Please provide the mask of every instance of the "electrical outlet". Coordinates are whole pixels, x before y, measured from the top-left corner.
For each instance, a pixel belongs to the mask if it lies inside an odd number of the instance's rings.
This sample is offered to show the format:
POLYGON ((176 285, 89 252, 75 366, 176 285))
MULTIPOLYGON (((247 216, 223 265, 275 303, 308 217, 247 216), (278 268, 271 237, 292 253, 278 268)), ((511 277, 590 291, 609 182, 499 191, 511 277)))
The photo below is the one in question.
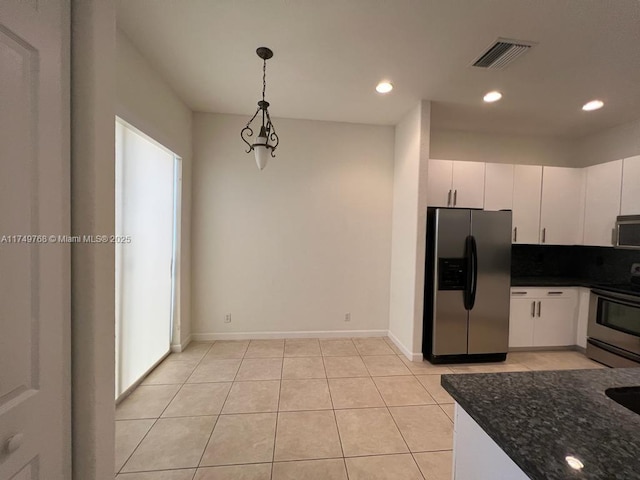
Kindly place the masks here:
POLYGON ((350 322, 351 320, 351 316, 350 312, 349 312, 345 314, 345 322, 350 322))
POLYGON ((230 313, 225 315, 225 319, 224 322, 227 323, 231 323, 231 315, 230 313))

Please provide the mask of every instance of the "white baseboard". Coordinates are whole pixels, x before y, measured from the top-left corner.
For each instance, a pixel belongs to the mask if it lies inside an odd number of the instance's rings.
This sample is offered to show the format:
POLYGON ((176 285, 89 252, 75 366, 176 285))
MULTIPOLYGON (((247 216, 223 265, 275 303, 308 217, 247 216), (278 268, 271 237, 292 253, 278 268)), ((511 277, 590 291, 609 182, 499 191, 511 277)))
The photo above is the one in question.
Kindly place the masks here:
POLYGON ((296 331, 274 332, 244 332, 222 333, 194 333, 189 337, 194 341, 234 340, 269 339, 302 338, 335 338, 358 337, 383 337, 387 335, 387 330, 342 330, 338 331, 296 331))
POLYGON ((193 335, 189 335, 182 343, 178 344, 172 344, 170 347, 172 353, 178 353, 183 352, 193 339, 193 335))
POLYGON ((423 353, 415 353, 408 349, 391 331, 387 331, 387 335, 398 349, 400 349, 405 356, 407 358, 411 361, 423 361, 423 353))

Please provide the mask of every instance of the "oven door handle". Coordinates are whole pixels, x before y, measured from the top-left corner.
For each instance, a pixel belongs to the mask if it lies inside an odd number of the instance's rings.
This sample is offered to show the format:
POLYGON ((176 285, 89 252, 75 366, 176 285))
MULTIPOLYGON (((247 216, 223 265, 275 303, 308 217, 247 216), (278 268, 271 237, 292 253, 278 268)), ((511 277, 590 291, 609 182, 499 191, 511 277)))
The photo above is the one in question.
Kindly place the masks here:
POLYGON ((620 296, 599 290, 592 290, 593 293, 600 298, 611 301, 631 307, 640 308, 640 297, 637 298, 637 300, 633 297, 629 295, 620 294, 620 296))

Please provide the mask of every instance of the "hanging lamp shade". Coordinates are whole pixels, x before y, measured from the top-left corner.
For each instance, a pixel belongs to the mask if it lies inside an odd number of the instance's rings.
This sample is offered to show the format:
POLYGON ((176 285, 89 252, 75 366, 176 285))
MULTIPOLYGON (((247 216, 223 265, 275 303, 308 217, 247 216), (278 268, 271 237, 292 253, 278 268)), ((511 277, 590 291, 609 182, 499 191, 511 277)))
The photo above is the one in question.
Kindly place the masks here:
POLYGON ((269 150, 268 139, 265 128, 261 127, 260 133, 253 145, 253 149, 255 153, 255 157, 257 165, 259 170, 263 170, 266 166, 268 161, 269 155, 269 150))

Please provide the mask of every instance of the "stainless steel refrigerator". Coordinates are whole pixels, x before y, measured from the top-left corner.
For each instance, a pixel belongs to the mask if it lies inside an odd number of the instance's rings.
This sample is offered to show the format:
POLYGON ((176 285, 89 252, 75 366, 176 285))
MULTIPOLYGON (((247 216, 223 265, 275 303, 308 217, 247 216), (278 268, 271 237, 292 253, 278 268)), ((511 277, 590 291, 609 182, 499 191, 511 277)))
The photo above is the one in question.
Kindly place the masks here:
POLYGON ((490 211, 463 209, 429 208, 427 216, 427 238, 423 346, 424 357, 435 363, 444 363, 505 360, 508 349, 512 218, 511 211, 490 211))

